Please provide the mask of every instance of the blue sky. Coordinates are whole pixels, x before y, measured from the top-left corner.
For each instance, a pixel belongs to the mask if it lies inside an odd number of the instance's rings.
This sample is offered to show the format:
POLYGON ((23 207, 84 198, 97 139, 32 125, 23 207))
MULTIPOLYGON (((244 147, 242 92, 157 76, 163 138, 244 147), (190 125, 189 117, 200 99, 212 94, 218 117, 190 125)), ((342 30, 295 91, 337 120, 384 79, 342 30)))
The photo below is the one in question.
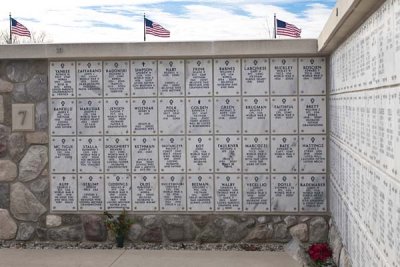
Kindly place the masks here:
POLYGON ((299 0, 220 0, 216 1, 206 0, 191 1, 183 0, 78 0, 59 1, 29 0, 16 0, 2 2, 1 30, 8 30, 8 12, 12 12, 13 17, 32 31, 39 32, 45 31, 49 39, 56 43, 85 42, 138 42, 143 41, 143 13, 146 13, 146 17, 160 24, 171 32, 171 38, 160 38, 148 35, 147 41, 225 40, 266 39, 273 37, 273 14, 276 13, 278 18, 295 25, 302 29, 302 38, 317 38, 332 10, 336 1, 332 0, 311 0, 307 1, 299 0))

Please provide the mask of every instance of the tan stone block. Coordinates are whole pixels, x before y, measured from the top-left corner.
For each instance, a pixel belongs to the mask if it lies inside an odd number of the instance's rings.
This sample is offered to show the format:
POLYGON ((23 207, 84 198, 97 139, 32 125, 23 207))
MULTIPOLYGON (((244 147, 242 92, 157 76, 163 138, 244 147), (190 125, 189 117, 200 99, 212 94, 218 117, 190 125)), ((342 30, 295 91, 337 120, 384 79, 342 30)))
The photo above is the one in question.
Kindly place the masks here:
POLYGON ((34 104, 12 104, 12 127, 13 131, 33 131, 35 128, 35 119, 34 121, 35 109, 34 104))
POLYGON ((48 134, 47 132, 28 132, 30 133, 26 133, 26 142, 29 144, 47 144, 49 143, 49 139, 48 134))
POLYGON ((11 92, 13 89, 13 84, 7 81, 0 79, 0 93, 4 93, 11 92))

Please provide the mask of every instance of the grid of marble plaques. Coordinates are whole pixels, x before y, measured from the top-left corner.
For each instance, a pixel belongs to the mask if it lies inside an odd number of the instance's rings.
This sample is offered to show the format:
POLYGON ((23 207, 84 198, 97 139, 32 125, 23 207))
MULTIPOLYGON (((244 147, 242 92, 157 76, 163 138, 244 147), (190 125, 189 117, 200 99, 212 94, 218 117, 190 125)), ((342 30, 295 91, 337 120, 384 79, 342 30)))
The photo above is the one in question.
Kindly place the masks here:
POLYGON ((51 211, 94 211, 111 210, 193 212, 326 212, 326 77, 325 57, 309 58, 251 58, 144 60, 108 60, 50 62, 50 101, 51 211))

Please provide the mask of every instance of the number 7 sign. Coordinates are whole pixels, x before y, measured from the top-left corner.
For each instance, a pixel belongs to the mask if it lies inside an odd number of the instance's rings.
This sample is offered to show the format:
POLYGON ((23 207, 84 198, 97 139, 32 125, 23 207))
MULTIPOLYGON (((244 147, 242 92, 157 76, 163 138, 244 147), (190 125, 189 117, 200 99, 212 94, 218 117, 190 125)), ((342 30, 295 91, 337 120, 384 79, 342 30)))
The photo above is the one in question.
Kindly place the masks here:
POLYGON ((35 129, 35 125, 34 114, 35 108, 34 104, 13 104, 12 107, 12 130, 15 131, 34 131, 35 129))

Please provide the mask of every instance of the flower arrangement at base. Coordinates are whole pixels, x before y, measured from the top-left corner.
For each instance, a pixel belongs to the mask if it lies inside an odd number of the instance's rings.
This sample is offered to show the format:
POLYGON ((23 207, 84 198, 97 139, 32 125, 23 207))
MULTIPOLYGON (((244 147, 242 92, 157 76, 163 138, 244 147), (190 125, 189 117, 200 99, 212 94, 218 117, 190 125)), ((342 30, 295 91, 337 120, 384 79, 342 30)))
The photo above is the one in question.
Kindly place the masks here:
POLYGON ((104 213, 107 217, 106 221, 105 222, 108 229, 114 233, 116 239, 117 247, 123 247, 124 240, 126 236, 129 231, 130 227, 134 222, 131 219, 127 218, 127 214, 125 208, 120 215, 116 216, 113 215, 108 212, 104 212, 104 213))
POLYGON ((332 258, 332 251, 327 243, 313 243, 309 248, 307 252, 314 264, 319 267, 326 266, 336 266, 333 261, 332 258))

